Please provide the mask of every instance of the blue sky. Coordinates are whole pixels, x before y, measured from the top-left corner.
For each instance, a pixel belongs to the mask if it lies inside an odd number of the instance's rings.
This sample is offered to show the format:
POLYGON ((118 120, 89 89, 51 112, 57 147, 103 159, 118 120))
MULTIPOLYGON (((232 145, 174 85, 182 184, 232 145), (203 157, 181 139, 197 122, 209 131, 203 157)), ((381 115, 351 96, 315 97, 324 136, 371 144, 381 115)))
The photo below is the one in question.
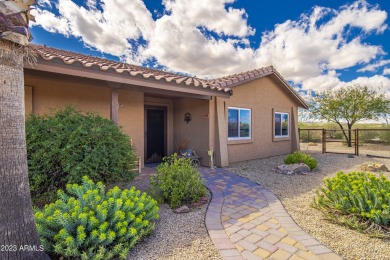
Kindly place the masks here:
POLYGON ((345 1, 323 0, 319 1, 305 0, 258 1, 238 0, 72 0, 40 0, 35 14, 38 23, 32 24, 33 42, 49 46, 166 70, 194 75, 202 78, 215 77, 236 73, 273 64, 285 78, 298 89, 320 91, 349 84, 365 84, 375 87, 382 86, 382 90, 390 94, 390 34, 388 14, 390 10, 390 1, 369 0, 345 1))

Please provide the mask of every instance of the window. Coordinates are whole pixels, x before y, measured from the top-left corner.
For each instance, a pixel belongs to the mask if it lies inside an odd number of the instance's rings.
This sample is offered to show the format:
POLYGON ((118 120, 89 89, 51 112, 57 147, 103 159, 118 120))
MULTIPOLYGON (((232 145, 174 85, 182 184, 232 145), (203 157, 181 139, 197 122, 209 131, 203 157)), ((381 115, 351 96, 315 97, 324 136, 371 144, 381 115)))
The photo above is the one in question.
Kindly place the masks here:
POLYGON ((249 109, 239 108, 235 108, 229 107, 228 110, 228 139, 250 139, 251 137, 251 110, 249 109))
POLYGON ((289 137, 289 115, 290 114, 286 113, 275 112, 274 117, 275 123, 274 121, 275 133, 275 137, 289 137))

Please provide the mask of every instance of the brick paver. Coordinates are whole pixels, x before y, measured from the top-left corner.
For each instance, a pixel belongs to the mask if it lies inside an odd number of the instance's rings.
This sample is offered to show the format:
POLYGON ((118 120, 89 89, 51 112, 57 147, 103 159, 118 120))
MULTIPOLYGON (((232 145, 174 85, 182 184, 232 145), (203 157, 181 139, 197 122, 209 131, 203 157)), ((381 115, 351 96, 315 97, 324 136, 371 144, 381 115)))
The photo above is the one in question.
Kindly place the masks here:
POLYGON ((207 210, 205 222, 211 238, 214 244, 219 250, 223 259, 242 259, 304 259, 308 260, 315 259, 331 259, 337 260, 342 258, 301 229, 292 219, 279 200, 273 193, 257 184, 222 169, 211 170, 207 168, 199 168, 206 181, 206 186, 212 191, 212 199, 207 210))

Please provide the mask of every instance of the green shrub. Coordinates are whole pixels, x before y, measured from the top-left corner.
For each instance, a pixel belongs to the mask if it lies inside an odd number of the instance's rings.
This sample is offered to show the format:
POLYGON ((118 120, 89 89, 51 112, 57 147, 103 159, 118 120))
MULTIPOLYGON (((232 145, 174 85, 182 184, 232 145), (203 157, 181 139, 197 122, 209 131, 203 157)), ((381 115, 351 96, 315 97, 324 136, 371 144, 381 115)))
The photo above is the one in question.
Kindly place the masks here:
POLYGON ((171 208, 175 208, 184 204, 194 202, 206 194, 204 182, 196 168, 192 167, 191 164, 190 159, 182 158, 178 158, 176 153, 171 157, 163 159, 163 163, 157 167, 157 174, 151 177, 150 180, 152 191, 161 202, 165 202, 169 204, 171 208))
POLYGON ((26 122, 26 133, 28 160, 30 186, 33 197, 41 196, 47 192, 54 191, 60 188, 64 188, 66 183, 81 183, 82 176, 87 175, 94 181, 101 181, 107 183, 133 179, 135 174, 132 169, 134 168, 135 154, 129 138, 111 121, 91 113, 84 115, 77 112, 72 107, 68 107, 63 110, 58 111, 53 114, 42 116, 30 115, 26 122))
POLYGON ((309 166, 311 170, 317 167, 317 163, 316 159, 309 155, 301 152, 295 151, 294 153, 290 154, 287 155, 284 159, 284 163, 287 164, 304 163, 309 166))
POLYGON ((117 187, 113 188, 106 193, 104 185, 100 182, 96 184, 86 176, 82 180, 82 186, 75 184, 66 185, 67 193, 61 190, 57 191, 59 199, 54 203, 45 206, 44 210, 35 210, 35 219, 41 242, 46 252, 57 258, 61 256, 74 259, 111 259, 115 257, 126 259, 128 252, 136 243, 140 239, 154 230, 155 225, 154 221, 158 218, 158 203, 145 193, 141 193, 133 187, 129 190, 122 190, 117 187))
POLYGON ((371 173, 355 172, 348 173, 338 172, 336 177, 325 179, 325 185, 317 190, 317 197, 314 202, 313 206, 320 209, 334 220, 338 222, 343 223, 355 229, 363 230, 369 227, 379 228, 384 227, 390 228, 390 182, 382 175, 378 177, 371 173))

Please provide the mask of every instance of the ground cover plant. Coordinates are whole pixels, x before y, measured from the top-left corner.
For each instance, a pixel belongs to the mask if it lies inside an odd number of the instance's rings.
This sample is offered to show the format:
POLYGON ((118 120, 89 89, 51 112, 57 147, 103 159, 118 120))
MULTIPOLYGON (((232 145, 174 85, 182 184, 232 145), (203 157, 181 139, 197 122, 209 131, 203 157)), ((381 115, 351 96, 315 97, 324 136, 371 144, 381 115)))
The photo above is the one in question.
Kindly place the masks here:
POLYGON ((123 133, 112 121, 91 113, 82 114, 70 107, 43 116, 31 115, 26 119, 26 133, 30 187, 33 198, 44 197, 50 192, 54 192, 59 188, 64 188, 67 183, 81 183, 82 176, 87 175, 94 181, 100 181, 107 183, 129 180, 133 179, 135 175, 134 170, 135 154, 129 137, 123 133))
POLYGON ((137 190, 133 187, 129 190, 121 190, 116 186, 105 193, 105 187, 101 182, 95 183, 85 176, 82 181, 83 185, 71 184, 66 185, 66 192, 59 190, 58 195, 59 199, 54 203, 47 205, 41 210, 35 210, 35 219, 41 242, 46 252, 56 259, 62 256, 68 259, 110 259, 114 258, 126 259, 128 252, 140 239, 154 230, 159 208, 156 201, 149 196, 137 190))
POLYGON ((151 191, 158 200, 169 204, 171 208, 175 208, 187 203, 196 202, 201 197, 205 195, 206 191, 204 185, 204 181, 196 168, 191 165, 191 160, 187 158, 180 158, 175 154, 170 157, 164 158, 163 163, 158 166, 156 175, 150 178, 150 182, 152 189, 151 191))
POLYGON ((313 206, 321 210, 332 220, 358 230, 381 236, 390 237, 390 181, 382 175, 378 177, 372 173, 358 172, 345 173, 340 170, 334 178, 325 178, 325 185, 317 190, 317 196, 314 201, 313 206))
POLYGON ((287 155, 284 159, 284 163, 287 164, 304 163, 309 166, 309 167, 311 170, 317 167, 317 163, 316 159, 309 155, 302 152, 295 151, 294 153, 290 154, 287 155))

